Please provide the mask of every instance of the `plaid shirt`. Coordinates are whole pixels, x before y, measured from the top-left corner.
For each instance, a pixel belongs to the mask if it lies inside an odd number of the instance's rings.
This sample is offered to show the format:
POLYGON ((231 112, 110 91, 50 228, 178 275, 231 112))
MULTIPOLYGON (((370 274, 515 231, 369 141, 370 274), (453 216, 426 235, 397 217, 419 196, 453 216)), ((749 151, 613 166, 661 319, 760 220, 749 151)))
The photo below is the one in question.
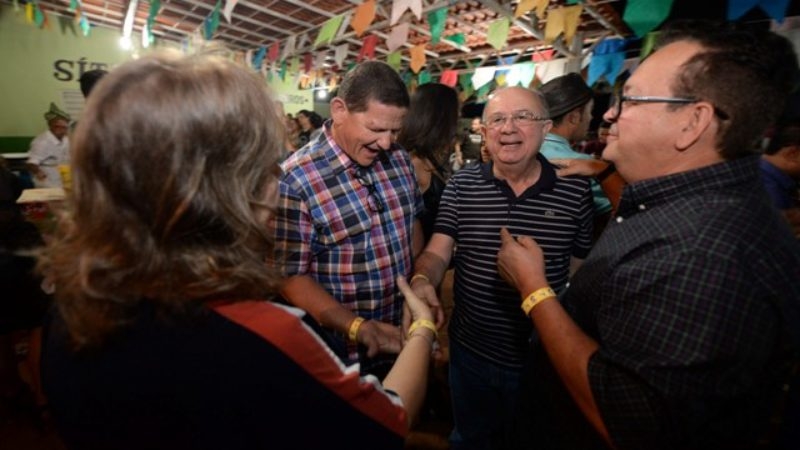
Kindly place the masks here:
MULTIPOLYGON (((588 374, 593 395, 614 444, 620 449, 699 448, 750 448, 765 430, 781 387, 792 341, 796 347, 800 330, 800 247, 771 205, 759 179, 757 158, 749 157, 626 186, 618 212, 573 280, 563 301, 573 306, 573 317, 582 329, 601 345, 589 361, 588 374)), ((573 440, 580 426, 574 424, 556 428, 569 429, 573 440)), ((560 414, 543 406, 551 416, 560 414)))
MULTIPOLYGON (((362 167, 350 159, 334 141, 330 131, 330 123, 326 123, 323 134, 303 148, 291 155, 282 165, 283 173, 280 183, 280 206, 276 222, 276 260, 282 262, 286 276, 309 275, 339 302, 359 316, 398 325, 401 319, 402 298, 394 280, 398 276, 409 276, 411 269, 411 242, 414 219, 424 208, 407 151, 397 147, 383 153, 371 167, 362 167)), ((358 359, 357 346, 347 343, 347 357, 352 363, 358 359)), ((336 347, 343 348, 346 343, 345 336, 335 333, 336 347)))

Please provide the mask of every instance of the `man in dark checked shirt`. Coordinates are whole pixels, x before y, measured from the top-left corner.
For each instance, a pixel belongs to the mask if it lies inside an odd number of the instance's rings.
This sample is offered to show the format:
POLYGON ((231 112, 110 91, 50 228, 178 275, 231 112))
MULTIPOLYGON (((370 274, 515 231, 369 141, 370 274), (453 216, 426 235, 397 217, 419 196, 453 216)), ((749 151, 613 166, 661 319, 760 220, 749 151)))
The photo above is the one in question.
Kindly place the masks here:
POLYGON ((527 404, 536 417, 518 429, 527 448, 708 449, 752 448, 772 431, 769 423, 782 399, 781 387, 798 346, 800 325, 800 248, 760 185, 755 141, 777 116, 798 75, 797 58, 786 40, 771 33, 734 29, 732 25, 685 23, 662 30, 661 47, 641 64, 603 118, 612 123, 604 155, 627 181, 617 214, 575 276, 563 300, 567 310, 547 293, 541 251, 531 238, 515 238, 504 230, 498 264, 505 278, 517 287, 541 338, 532 404, 527 404))

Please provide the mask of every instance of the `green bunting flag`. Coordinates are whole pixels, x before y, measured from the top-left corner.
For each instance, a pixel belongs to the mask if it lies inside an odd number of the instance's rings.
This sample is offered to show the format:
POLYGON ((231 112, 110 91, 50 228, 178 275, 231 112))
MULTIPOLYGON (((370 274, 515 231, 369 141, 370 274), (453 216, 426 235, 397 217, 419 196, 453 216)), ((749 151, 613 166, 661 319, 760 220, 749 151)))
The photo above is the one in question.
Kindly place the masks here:
POLYGON ((329 45, 332 41, 336 35, 339 29, 344 18, 344 15, 338 15, 340 16, 333 17, 326 21, 324 25, 322 26, 318 35, 314 43, 315 48, 322 44, 329 45))
POLYGON ((429 13, 427 17, 429 23, 431 35, 431 44, 438 44, 445 27, 448 8, 444 7, 436 10, 429 13))

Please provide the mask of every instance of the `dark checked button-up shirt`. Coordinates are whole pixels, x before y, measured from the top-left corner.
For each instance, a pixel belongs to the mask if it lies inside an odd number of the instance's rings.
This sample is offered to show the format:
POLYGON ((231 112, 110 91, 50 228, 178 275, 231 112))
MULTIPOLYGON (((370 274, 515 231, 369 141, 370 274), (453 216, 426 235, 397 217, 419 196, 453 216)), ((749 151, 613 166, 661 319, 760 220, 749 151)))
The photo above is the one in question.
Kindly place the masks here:
MULTIPOLYGON (((280 183, 281 200, 276 222, 276 259, 283 265, 285 276, 309 275, 339 302, 359 316, 397 325, 401 320, 402 298, 394 282, 398 275, 408 276, 411 269, 411 241, 414 219, 424 208, 407 151, 398 147, 386 152, 368 168, 362 168, 348 157, 332 138, 328 122, 319 138, 290 156, 282 165, 283 173, 280 183)), ((339 349, 346 348, 345 360, 351 363, 359 360, 356 346, 346 343, 345 336, 337 334, 333 337, 339 349)))
MULTIPOLYGON (((616 221, 611 223, 573 280, 564 298, 579 326, 601 345, 589 362, 589 382, 600 412, 617 449, 750 448, 765 430, 789 361, 789 348, 798 344, 800 289, 800 247, 771 205, 759 178, 757 158, 750 157, 629 185, 624 191, 616 221)), ((579 442, 578 429, 593 434, 586 424, 561 425, 579 442)), ((546 415, 582 419, 580 414, 559 414, 556 407, 546 415)), ((579 448, 566 440, 555 440, 553 447, 579 448)), ((568 396, 562 395, 565 407, 574 409, 568 396)), ((587 442, 600 442, 596 435, 579 445, 588 448, 587 442)), ((555 388, 561 389, 557 378, 551 378, 555 388)))

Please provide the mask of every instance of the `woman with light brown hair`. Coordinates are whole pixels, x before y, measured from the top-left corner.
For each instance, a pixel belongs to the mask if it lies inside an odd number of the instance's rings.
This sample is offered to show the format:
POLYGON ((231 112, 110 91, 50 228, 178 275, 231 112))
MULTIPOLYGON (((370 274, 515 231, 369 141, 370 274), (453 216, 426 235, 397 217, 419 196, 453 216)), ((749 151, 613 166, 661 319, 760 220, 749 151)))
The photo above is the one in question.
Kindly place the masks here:
POLYGON ((283 145, 283 126, 261 79, 226 58, 209 54, 186 57, 163 54, 130 62, 112 71, 94 90, 76 132, 72 150, 73 190, 68 199, 69 209, 41 263, 56 285, 56 307, 43 356, 43 378, 56 424, 68 448, 154 449, 159 448, 317 448, 347 437, 351 448, 401 448, 408 424, 420 407, 434 332, 428 307, 410 293, 404 280, 398 280, 415 324, 383 388, 374 377, 360 378, 358 367, 345 367, 322 340, 302 311, 272 303, 279 277, 269 258, 273 246, 270 222, 277 200, 278 161, 283 145))

